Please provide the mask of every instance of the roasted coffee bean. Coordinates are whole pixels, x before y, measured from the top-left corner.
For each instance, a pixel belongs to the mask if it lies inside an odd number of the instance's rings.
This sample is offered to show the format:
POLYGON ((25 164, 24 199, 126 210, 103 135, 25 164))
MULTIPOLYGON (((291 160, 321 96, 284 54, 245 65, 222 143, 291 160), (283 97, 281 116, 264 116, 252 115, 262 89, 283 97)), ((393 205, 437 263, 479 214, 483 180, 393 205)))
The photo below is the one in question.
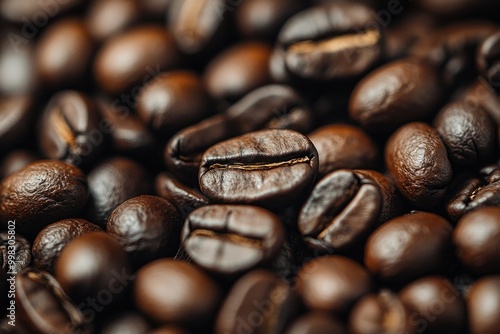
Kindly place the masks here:
POLYGON ((63 160, 71 164, 77 165, 84 165, 93 161, 102 154, 106 143, 106 137, 100 127, 102 123, 100 117, 99 112, 94 103, 83 93, 76 91, 64 91, 52 97, 45 110, 39 124, 38 138, 42 152, 47 158, 63 160))
POLYGON ((312 129, 314 120, 312 112, 301 95, 291 87, 283 85, 265 85, 251 92, 229 108, 226 113, 235 123, 241 134, 266 128, 279 129, 291 129, 305 134, 312 129))
POLYGON ((159 324, 179 325, 191 328, 194 327, 203 328, 216 312, 222 296, 220 287, 208 276, 198 268, 187 263, 169 259, 159 259, 145 266, 138 271, 134 287, 135 301, 138 308, 147 316, 159 324))
POLYGON ((330 4, 309 8, 297 14, 287 21, 280 33, 278 39, 279 47, 285 50, 284 60, 287 70, 297 77, 308 79, 318 79, 327 80, 354 77, 366 71, 376 63, 382 54, 382 43, 383 39, 381 29, 374 19, 376 15, 370 8, 358 3, 344 2, 335 2, 330 4))
POLYGON ((301 209, 297 222, 299 230, 309 247, 317 249, 340 251, 351 248, 366 238, 376 225, 384 222, 398 213, 400 203, 394 187, 390 181, 383 175, 374 171, 361 171, 339 170, 329 174, 318 183, 301 209))
POLYGON ((344 327, 341 322, 334 318, 325 314, 318 312, 311 312, 307 314, 300 317, 293 321, 284 334, 333 334, 331 333, 340 334, 347 334, 347 331, 344 327))
MULTIPOLYGON (((136 97, 142 85, 163 71, 170 70, 179 64, 180 57, 174 43, 173 36, 161 26, 151 25, 138 27, 127 31, 108 40, 101 48, 96 56, 93 69, 95 78, 99 86, 105 91, 111 94, 117 95, 131 89, 132 99, 136 97)), ((132 101, 130 95, 126 94, 125 100, 132 101)))
POLYGON ((456 249, 459 260, 472 271, 479 274, 500 273, 500 244, 497 242, 500 237, 500 208, 496 207, 485 207, 478 209, 463 216, 459 221, 453 233, 453 242, 456 249))
POLYGON ((33 243, 32 254, 33 252, 33 266, 40 270, 49 272, 53 272, 55 263, 59 257, 61 251, 70 241, 90 232, 101 231, 100 227, 83 219, 66 219, 54 223, 47 226, 38 234, 33 243))
POLYGON ((33 98, 26 96, 20 96, 16 97, 0 97, 0 152, 5 151, 12 147, 15 147, 25 141, 31 126, 32 120, 34 115, 33 108, 35 104, 33 98))
MULTIPOLYGON (((16 274, 31 264, 32 256, 30 242, 20 235, 6 232, 0 232, 0 263, 3 270, 10 275, 16 274), (14 234, 15 238, 12 238, 14 234)), ((10 231, 15 231, 15 224, 9 224, 7 228, 10 231)))
POLYGON ((405 198, 411 203, 419 207, 426 208, 437 206, 441 201, 453 176, 453 171, 449 160, 447 154, 446 148, 436 131, 428 125, 423 123, 410 123, 400 128, 391 136, 386 145, 385 159, 388 170, 393 178, 398 189, 405 198))
POLYGON ((193 261, 208 271, 223 275, 232 275, 240 273, 270 262, 276 258, 283 246, 285 238, 285 232, 279 218, 266 210, 257 207, 237 205, 208 205, 193 211, 186 219, 181 237, 184 249, 193 261))
POLYGON ((118 303, 132 282, 133 277, 130 270, 127 256, 123 248, 116 239, 104 232, 89 232, 69 242, 62 250, 55 266, 55 277, 63 289, 77 304, 89 298, 107 299, 107 304, 100 307, 109 307, 111 303, 118 303), (106 291, 106 297, 103 297, 103 291, 106 291))
POLYGON ((238 280, 233 286, 220 309, 215 326, 215 334, 237 334, 243 332, 250 334, 265 333, 282 333, 286 325, 299 312, 298 303, 298 299, 291 289, 287 282, 281 279, 273 273, 265 270, 256 270, 247 274, 238 280), (260 321, 255 321, 256 315, 259 316, 260 321))
POLYGON ((222 44, 226 40, 228 32, 228 21, 226 17, 230 12, 234 10, 233 0, 228 3, 226 0, 171 0, 171 4, 168 13, 169 28, 173 33, 176 43, 183 53, 194 55, 205 54, 211 52, 222 44))
POLYGON ((271 53, 271 47, 265 43, 257 42, 246 42, 234 46, 224 51, 212 60, 207 66, 204 76, 205 84, 210 95, 216 99, 226 101, 233 102, 238 100, 251 91, 270 82, 270 76, 268 66, 269 60, 271 53))
POLYGON ((452 226, 443 218, 435 214, 422 212, 417 212, 395 218, 385 223, 371 234, 366 244, 364 262, 369 271, 381 281, 391 283, 403 283, 427 274, 439 273, 445 271, 450 261, 450 250, 452 234, 452 226))
POLYGON ((411 314, 410 319, 417 327, 417 333, 421 333, 425 331, 427 333, 463 333, 466 326, 466 311, 463 299, 450 281, 444 277, 438 276, 427 276, 411 283, 403 288, 399 294, 402 302, 411 312, 417 312, 411 314))
POLYGON ((207 197, 215 202, 255 204, 266 207, 281 208, 287 207, 297 201, 304 193, 308 191, 315 179, 318 167, 318 153, 309 139, 297 132, 290 130, 264 130, 240 136, 217 144, 208 149, 203 155, 199 175, 199 181, 201 190, 207 197))
POLYGON ((39 159, 35 154, 30 151, 24 150, 17 150, 13 151, 6 155, 0 165, 0 180, 3 178, 8 176, 19 171, 25 167, 29 164, 39 159))
POLYGON ((377 167, 379 156, 378 149, 373 141, 364 131, 357 127, 345 124, 334 124, 321 127, 312 132, 308 136, 318 151, 319 157, 318 177, 322 177, 335 170, 346 168, 349 169, 369 169, 377 167))
POLYGON ((477 53, 476 59, 477 67, 481 75, 486 79, 490 86, 496 90, 496 91, 500 91, 500 31, 491 36, 484 40, 484 41, 479 47, 477 53))
POLYGON ((198 173, 202 155, 208 148, 222 141, 238 135, 237 129, 233 126, 234 122, 229 119, 226 115, 222 114, 208 118, 192 126, 185 128, 171 138, 165 147, 164 158, 169 171, 181 180, 189 184, 197 184, 198 173))
POLYGON ((282 26, 286 20, 299 11, 304 8, 304 2, 299 0, 255 0, 253 1, 242 1, 240 5, 236 8, 236 15, 235 20, 240 33, 247 38, 265 40, 274 40, 277 36, 282 26))
POLYGON ((89 34, 83 21, 79 19, 70 18, 61 20, 49 26, 40 37, 35 51, 36 66, 41 83, 53 88, 73 87, 81 85, 82 81, 88 72, 88 68, 94 47, 93 42, 89 34))
POLYGON ((34 333, 38 334, 47 333, 59 334, 76 333, 93 333, 92 326, 88 324, 83 314, 66 294, 64 293, 59 284, 50 274, 30 268, 26 268, 16 276, 15 287, 16 295, 15 304, 18 311, 18 321, 23 327, 27 327, 28 333, 34 333))
POLYGON ((475 75, 475 71, 472 71, 475 60, 475 52, 480 43, 497 30, 498 28, 495 24, 487 22, 467 22, 452 24, 438 30, 415 43, 409 53, 413 57, 419 58, 440 69, 442 80, 448 85, 453 86, 468 77, 475 75))
POLYGON ((168 173, 164 172, 157 175, 155 184, 156 186, 156 191, 157 195, 166 199, 172 203, 178 210, 182 219, 185 219, 189 213, 198 208, 209 204, 209 200, 202 194, 198 191, 183 184, 172 175, 168 173))
POLYGON ((141 315, 135 312, 129 311, 124 311, 112 316, 111 319, 106 319, 105 324, 101 329, 99 333, 102 334, 143 334, 148 333, 151 327, 146 319, 141 315))
POLYGON ((466 300, 467 302, 469 328, 471 334, 496 334, 500 326, 500 276, 486 276, 473 283, 468 292, 466 300))
POLYGON ((103 133, 110 134, 111 140, 111 145, 114 151, 121 154, 125 154, 133 156, 142 157, 150 155, 154 149, 155 143, 155 139, 153 135, 139 117, 135 114, 127 107, 123 106, 119 106, 114 102, 110 102, 102 98, 97 98, 96 103, 102 116, 102 120, 99 127, 103 133))
POLYGON ((78 215, 82 210, 87 202, 88 192, 87 179, 83 172, 76 167, 60 161, 37 161, 4 179, 0 185, 0 221, 5 228, 9 221, 15 221, 16 232, 32 238, 47 225, 56 221, 78 215))
POLYGON ((350 333, 355 334, 378 334, 382 333, 387 334, 417 334, 416 327, 411 323, 410 312, 402 303, 398 296, 389 290, 384 289, 378 293, 370 294, 362 298, 354 307, 349 318, 349 325, 350 333))
POLYGON ((91 36, 97 41, 101 41, 111 37, 123 31, 141 19, 142 13, 141 3, 137 0, 101 0, 101 1, 92 1, 86 16, 85 22, 91 36))
POLYGON ((466 213, 487 206, 500 206, 500 168, 496 165, 488 165, 480 170, 476 175, 467 173, 459 175, 454 179, 450 185, 446 201, 446 211, 452 220, 458 220, 466 213))
POLYGON ((166 256, 173 257, 176 253, 178 249, 180 236, 182 225, 179 213, 172 203, 160 197, 143 195, 127 200, 115 209, 110 216, 106 225, 106 231, 117 239, 125 250, 135 267, 139 267, 155 259, 166 256))
POLYGON ((448 151, 448 155, 452 163, 462 166, 470 166, 489 159, 493 155, 497 140, 497 128, 493 120, 487 112, 481 107, 474 108, 470 105, 463 101, 459 101, 450 103, 439 112, 434 121, 434 126, 440 136, 448 151))
POLYGON ((350 117, 370 132, 386 134, 390 133, 400 126, 408 122, 425 120, 438 109, 443 93, 438 73, 433 67, 417 60, 409 58, 395 61, 380 67, 361 80, 353 92, 350 100, 349 111, 350 117))
MULTIPOLYGON (((65 1, 54 3, 50 0, 29 0, 20 2, 16 0, 5 0, 0 3, 0 13, 4 18, 13 22, 24 24, 27 26, 26 31, 32 34, 36 34, 38 30, 32 21, 36 22, 38 27, 38 22, 51 19, 67 12, 72 9, 81 5, 85 1, 77 0, 65 1)), ((47 25, 46 21, 43 25, 47 25)))
POLYGON ((89 220, 103 227, 114 209, 127 200, 140 195, 145 195, 153 193, 153 187, 151 177, 146 169, 134 161, 126 158, 119 157, 115 157, 102 162, 93 169, 88 176, 90 194, 89 203, 86 210, 86 214, 89 220))
POLYGON ((152 129, 159 134, 169 134, 174 133, 207 117, 211 111, 211 107, 209 98, 202 81, 194 72, 186 71, 172 71, 160 74, 146 85, 141 91, 137 99, 137 109, 139 117, 152 129))
POLYGON ((372 288, 372 281, 366 269, 354 261, 346 257, 335 255, 320 257, 305 263, 297 274, 297 290, 303 301, 309 309, 341 315, 346 314, 359 298, 370 292, 372 288))

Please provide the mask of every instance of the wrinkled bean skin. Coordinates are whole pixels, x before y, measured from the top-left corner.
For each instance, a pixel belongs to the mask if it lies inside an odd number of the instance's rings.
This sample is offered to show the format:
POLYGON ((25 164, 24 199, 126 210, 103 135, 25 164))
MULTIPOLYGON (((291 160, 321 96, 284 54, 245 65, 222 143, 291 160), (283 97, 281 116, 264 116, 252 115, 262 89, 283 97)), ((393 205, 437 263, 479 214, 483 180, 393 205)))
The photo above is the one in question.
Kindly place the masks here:
POLYGON ((351 118, 357 122, 365 129, 371 132, 388 134, 400 126, 408 122, 425 120, 437 110, 443 94, 442 87, 438 74, 433 67, 415 59, 403 59, 384 65, 368 75, 357 85, 350 99, 349 112, 351 118))
POLYGON ((225 141, 213 146, 204 153, 199 173, 199 180, 201 191, 209 198, 215 202, 230 203, 255 204, 267 207, 286 207, 298 200, 302 192, 308 191, 315 179, 318 167, 318 154, 310 140, 297 132, 289 130, 264 130, 244 135, 225 141), (286 183, 287 192, 281 190, 286 183), (279 198, 280 204, 273 200, 279 198))
POLYGON ((385 158, 386 164, 389 171, 395 182, 396 186, 403 196, 411 203, 417 206, 424 208, 434 207, 440 203, 453 176, 453 171, 447 153, 446 148, 435 130, 428 125, 423 123, 410 123, 398 129, 389 139, 386 145, 385 158))

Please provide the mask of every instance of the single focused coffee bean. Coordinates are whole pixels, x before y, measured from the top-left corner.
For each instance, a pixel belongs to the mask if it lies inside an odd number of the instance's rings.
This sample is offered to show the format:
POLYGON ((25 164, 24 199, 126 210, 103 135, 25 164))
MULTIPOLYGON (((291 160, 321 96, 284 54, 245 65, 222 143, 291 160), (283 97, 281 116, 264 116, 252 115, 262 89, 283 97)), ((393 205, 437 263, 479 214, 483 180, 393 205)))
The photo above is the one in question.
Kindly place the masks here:
POLYGON ((179 213, 173 204, 166 200, 156 196, 142 195, 128 200, 123 203, 114 210, 107 221, 106 230, 109 234, 117 239, 124 249, 135 267, 139 267, 155 259, 166 256, 173 257, 176 253, 179 246, 180 234, 182 226, 179 213))
POLYGON ((33 163, 4 179, 0 185, 0 221, 4 229, 8 227, 9 221, 15 221, 16 232, 32 238, 46 226, 56 221, 77 215, 83 210, 88 198, 88 187, 86 175, 77 167, 59 161, 42 160, 33 163))
POLYGON ((271 208, 286 207, 297 201, 303 193, 308 191, 315 179, 318 167, 318 155, 316 149, 308 138, 297 132, 289 130, 264 130, 240 136, 220 143, 208 149, 203 155, 199 175, 199 182, 201 190, 206 196, 215 202, 255 204, 271 208))
POLYGON ((261 270, 256 270, 247 274, 241 278, 235 283, 221 307, 216 320, 215 329, 215 334, 237 334, 242 332, 255 334, 260 333, 282 333, 287 323, 298 313, 299 309, 298 299, 286 281, 282 280, 272 272, 261 270), (255 321, 255 314, 260 315, 261 321, 255 321))
POLYGON ((279 218, 266 210, 257 207, 238 205, 208 205, 193 211, 186 219, 181 237, 184 249, 194 262, 210 272, 222 275, 234 275, 254 268, 269 263, 276 258, 283 246, 285 239, 285 232, 279 218))
POLYGON ((385 159, 388 170, 393 178, 398 189, 401 193, 410 203, 420 207, 427 208, 434 207, 440 204, 446 192, 448 186, 453 176, 453 171, 447 153, 446 148, 436 131, 428 125, 423 123, 416 122, 405 125, 397 130, 389 139, 386 145, 385 159))
POLYGON ((100 227, 83 219, 64 219, 47 226, 38 234, 33 243, 32 254, 33 252, 33 266, 42 271, 54 272, 54 266, 63 248, 71 241, 87 233, 98 231, 102 231, 100 227))
POLYGON ((364 263, 370 272, 383 282, 396 283, 404 283, 427 274, 433 274, 440 273, 446 270, 451 258, 450 249, 452 234, 452 226, 443 218, 435 214, 422 212, 416 212, 411 214, 398 217, 386 222, 371 234, 366 244, 365 249, 364 263))

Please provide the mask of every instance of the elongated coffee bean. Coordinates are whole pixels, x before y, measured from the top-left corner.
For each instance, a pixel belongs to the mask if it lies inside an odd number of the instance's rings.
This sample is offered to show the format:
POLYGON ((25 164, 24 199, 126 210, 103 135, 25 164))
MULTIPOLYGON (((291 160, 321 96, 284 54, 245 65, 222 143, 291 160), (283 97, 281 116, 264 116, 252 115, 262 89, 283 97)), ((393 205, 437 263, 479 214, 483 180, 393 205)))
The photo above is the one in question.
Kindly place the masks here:
POLYGON ((314 146, 308 138, 297 132, 290 130, 264 130, 240 136, 220 143, 209 148, 203 156, 199 174, 199 181, 201 190, 204 194, 215 202, 256 204, 266 207, 286 207, 296 202, 303 193, 308 191, 314 181, 318 168, 318 155, 314 146))

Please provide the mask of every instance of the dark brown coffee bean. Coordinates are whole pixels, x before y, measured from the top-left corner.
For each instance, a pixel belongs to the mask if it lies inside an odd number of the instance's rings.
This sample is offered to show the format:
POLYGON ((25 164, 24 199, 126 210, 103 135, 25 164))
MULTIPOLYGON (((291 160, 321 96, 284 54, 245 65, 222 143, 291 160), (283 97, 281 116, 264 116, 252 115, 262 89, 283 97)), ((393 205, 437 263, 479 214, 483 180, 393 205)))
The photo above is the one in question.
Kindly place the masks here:
POLYGON ((55 277, 65 292, 77 303, 82 302, 88 298, 97 298, 101 308, 108 307, 113 303, 119 303, 133 279, 125 251, 116 239, 104 232, 91 232, 82 235, 68 243, 62 250, 55 266, 55 277))
POLYGON ((308 79, 321 79, 326 80, 346 78, 356 76, 366 71, 377 62, 382 52, 382 37, 381 28, 375 20, 376 14, 369 8, 361 4, 348 2, 336 2, 329 4, 310 8, 297 14, 287 21, 278 37, 279 47, 285 50, 284 60, 287 70, 297 77, 308 79))
POLYGON ((452 233, 452 226, 443 218, 435 214, 422 212, 416 212, 411 214, 398 217, 385 223, 371 234, 366 244, 364 263, 371 273, 384 282, 395 283, 405 282, 427 274, 439 273, 445 270, 450 259, 450 249, 452 233))
POLYGON ((417 327, 417 332, 436 333, 463 333, 466 325, 466 313, 465 304, 459 292, 455 289, 450 281, 444 277, 438 276, 427 276, 411 283, 402 290, 399 295, 404 305, 409 308, 411 312, 417 312, 411 314, 410 319, 417 327))
POLYGON ((88 177, 90 194, 89 203, 87 207, 86 214, 89 220, 103 227, 114 209, 127 200, 140 195, 153 194, 153 187, 151 177, 146 169, 134 161, 126 158, 117 157, 106 160, 95 167, 90 173, 88 177))
POLYGON ((356 87, 350 99, 349 112, 352 119, 371 132, 389 134, 398 127, 408 122, 425 120, 437 110, 443 94, 442 86, 437 72, 433 67, 415 59, 405 59, 392 62, 377 69, 362 80, 356 87))
MULTIPOLYGON (((0 232, 0 267, 9 275, 14 275, 19 273, 30 265, 32 259, 31 246, 30 242, 20 235, 10 232, 0 232)), ((7 231, 15 231, 16 228, 15 224, 10 223, 7 227, 7 231)))
POLYGON ((52 97, 45 110, 39 124, 38 138, 42 152, 48 158, 62 160, 75 165, 84 165, 93 161, 102 154, 106 143, 106 135, 100 128, 101 121, 99 113, 95 105, 85 94, 75 91, 64 91, 52 97))
POLYGON ((157 175, 155 184, 157 195, 166 199, 172 203, 179 211, 181 215, 181 218, 185 219, 189 213, 196 209, 209 204, 209 200, 202 194, 198 191, 183 184, 172 175, 168 173, 164 172, 157 175))
POLYGON ((460 219, 464 214, 486 206, 500 206, 500 168, 496 165, 490 165, 481 169, 476 175, 467 173, 459 175, 454 179, 450 185, 448 194, 446 200, 446 210, 451 219, 456 220, 460 219))
POLYGON ((244 135, 225 141, 213 146, 204 153, 199 173, 199 180, 201 191, 214 202, 256 204, 266 207, 281 208, 287 207, 297 201, 303 193, 308 191, 315 179, 318 166, 318 153, 308 138, 297 132, 290 130, 264 130, 244 135))
POLYGON ((160 26, 152 25, 148 26, 142 26, 125 32, 107 41, 99 51, 94 62, 94 75, 97 82, 102 89, 111 94, 117 95, 125 92, 131 89, 132 98, 136 97, 142 85, 163 71, 169 70, 177 66, 180 57, 174 43, 173 38, 169 32, 160 26))
POLYGON ((216 312, 222 296, 220 288, 213 280, 198 268, 187 263, 168 259, 159 259, 145 266, 138 271, 134 289, 135 301, 138 309, 157 323, 164 324, 203 328, 216 312))
POLYGON ((493 120, 487 112, 481 107, 474 108, 465 102, 460 101, 450 103, 439 112, 434 121, 434 126, 439 134, 448 151, 449 158, 454 163, 461 166, 470 166, 482 161, 488 160, 492 156, 494 152, 497 140, 497 128, 493 120))
POLYGON ((139 117, 126 106, 120 106, 116 101, 110 102, 103 98, 99 98, 95 101, 102 115, 102 120, 99 127, 104 134, 109 133, 111 138, 111 144, 114 151, 121 154, 125 154, 138 157, 144 157, 151 154, 155 145, 155 139, 153 135, 139 117))
POLYGON ((141 2, 137 0, 103 0, 92 2, 87 12, 85 22, 91 36, 97 41, 101 41, 111 37, 123 31, 141 19, 142 13, 141 2))
POLYGON ((37 269, 49 272, 53 272, 55 263, 59 257, 62 250, 70 241, 90 232, 101 231, 100 227, 83 219, 65 219, 49 225, 42 230, 37 236, 33 243, 33 264, 37 269))
POLYGON ((237 7, 235 21, 240 32, 244 37, 252 39, 269 40, 274 40, 277 36, 282 26, 286 20, 305 7, 305 3, 299 0, 255 0, 253 1, 243 1, 237 7))
POLYGON ((201 79, 194 72, 186 71, 173 71, 160 74, 143 87, 139 95, 137 101, 137 109, 139 117, 152 129, 156 132, 164 135, 174 133, 207 117, 211 111, 210 101, 201 79))
POLYGON ((500 31, 491 36, 484 40, 484 41, 479 47, 477 53, 476 59, 477 67, 480 73, 490 86, 498 92, 500 91, 500 31))
POLYGON ((39 159, 35 154, 30 151, 24 150, 15 150, 6 155, 0 165, 0 180, 3 178, 8 176, 19 171, 25 167, 29 164, 39 159))
POLYGON ((128 311, 123 311, 111 317, 112 318, 107 318, 104 325, 99 333, 102 334, 143 334, 148 333, 151 327, 147 320, 142 316, 136 312, 128 311))
POLYGON ((405 198, 411 203, 417 206, 425 208, 434 207, 440 203, 444 196, 453 174, 450 162, 448 159, 446 148, 436 131, 428 125, 423 123, 410 123, 398 129, 391 137, 386 144, 385 159, 387 167, 393 178, 398 189, 405 198))
POLYGON ((347 313, 357 300, 362 297, 370 291, 372 287, 372 282, 369 274, 364 268, 356 262, 346 257, 333 255, 316 258, 306 263, 299 271, 297 275, 297 291, 302 298, 305 304, 309 309, 342 315, 347 313))
POLYGON ((356 304, 351 313, 349 319, 349 329, 352 334, 378 334, 382 333, 387 334, 417 334, 416 329, 410 320, 410 310, 404 306, 398 296, 389 290, 385 289, 376 294, 371 294, 364 297, 356 304))
POLYGON ((39 76, 42 83, 54 88, 71 87, 80 86, 87 73, 89 64, 94 47, 93 42, 83 22, 79 19, 70 18, 61 20, 49 26, 42 34, 36 48, 36 65, 39 76))
POLYGON ((47 333, 60 334, 75 333, 88 334, 93 332, 92 327, 87 321, 79 309, 73 303, 63 291, 57 281, 49 274, 29 267, 17 275, 15 282, 16 300, 16 308, 19 312, 17 321, 24 327, 27 327, 27 333, 47 333))
POLYGON ((241 134, 266 128, 279 129, 291 129, 305 134, 311 130, 314 122, 312 112, 301 95, 291 87, 283 85, 268 85, 259 88, 251 92, 229 108, 226 113, 236 124, 238 130, 241 134))
POLYGON ((247 274, 238 280, 233 286, 222 306, 217 317, 215 328, 215 334, 231 334, 246 333, 250 334, 265 333, 282 333, 286 325, 294 316, 298 310, 298 299, 291 289, 287 282, 282 280, 272 272, 261 270, 256 270, 247 274))
POLYGON ((373 141, 364 131, 357 127, 351 125, 341 124, 334 124, 321 127, 312 132, 308 136, 318 151, 319 157, 319 163, 318 176, 322 177, 331 172, 338 169, 368 169, 375 168, 378 162, 379 156, 378 150, 373 141))
POLYGON ((347 334, 347 331, 344 327, 341 322, 334 318, 328 315, 318 312, 311 312, 307 314, 300 317, 293 321, 286 331, 285 334, 333 334, 331 333, 340 334, 347 334))
POLYGON ((47 225, 56 221, 78 215, 82 210, 87 202, 88 192, 87 179, 83 172, 78 168, 60 161, 37 161, 4 179, 0 186, 0 220, 3 226, 7 226, 9 220, 16 220, 16 232, 32 238, 47 225))
POLYGON ((409 53, 413 57, 419 58, 440 69, 442 79, 446 84, 451 86, 455 85, 468 76, 475 75, 474 71, 471 71, 475 62, 475 52, 480 43, 499 28, 494 24, 487 22, 468 22, 467 21, 449 25, 435 31, 431 35, 421 39, 415 43, 409 53))
POLYGON ((251 91, 270 82, 270 76, 268 66, 271 50, 270 46, 266 44, 257 42, 245 42, 234 46, 222 52, 209 63, 205 71, 204 78, 207 89, 211 96, 216 99, 231 102, 236 101, 251 91))
POLYGON ((467 300, 468 317, 470 333, 473 334, 496 334, 500 326, 500 276, 486 276, 473 283, 468 292, 466 302, 467 300))
POLYGON ((213 0, 171 0, 171 4, 168 13, 169 28, 173 33, 176 43, 181 51, 187 54, 205 54, 213 50, 220 45, 226 39, 228 32, 228 21, 226 18, 234 9, 234 2, 239 3, 239 1, 213 0))
POLYGON ((143 195, 127 200, 115 209, 108 219, 106 226, 106 231, 117 239, 125 250, 135 267, 139 267, 155 259, 166 256, 173 257, 176 253, 178 249, 182 225, 179 213, 172 203, 160 197, 143 195))
POLYGON ((17 97, 10 97, 0 98, 0 151, 6 151, 20 144, 25 141, 31 126, 32 121, 34 114, 34 100, 28 96, 21 96, 17 97))
POLYGON ((500 237, 500 208, 496 207, 483 207, 467 214, 460 219, 453 233, 453 242, 456 248, 457 255, 460 261, 473 272, 481 274, 500 273, 500 244, 497 242, 500 237))
POLYGON ((194 262, 211 272, 223 275, 234 275, 271 262, 275 259, 282 248, 285 238, 285 232, 279 218, 266 210, 257 207, 236 205, 208 205, 193 211, 187 218, 183 228, 182 237, 183 248, 194 262))
POLYGON ((366 238, 376 225, 382 223, 397 214, 399 201, 394 187, 386 177, 374 171, 362 171, 340 170, 329 174, 318 183, 301 209, 297 222, 299 231, 304 237, 307 244, 313 248, 339 251, 351 248, 366 238))

